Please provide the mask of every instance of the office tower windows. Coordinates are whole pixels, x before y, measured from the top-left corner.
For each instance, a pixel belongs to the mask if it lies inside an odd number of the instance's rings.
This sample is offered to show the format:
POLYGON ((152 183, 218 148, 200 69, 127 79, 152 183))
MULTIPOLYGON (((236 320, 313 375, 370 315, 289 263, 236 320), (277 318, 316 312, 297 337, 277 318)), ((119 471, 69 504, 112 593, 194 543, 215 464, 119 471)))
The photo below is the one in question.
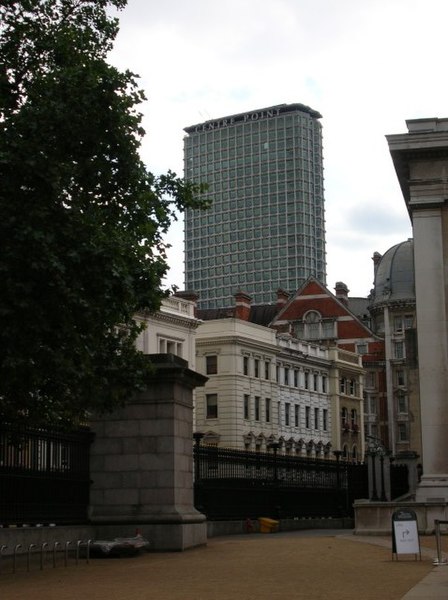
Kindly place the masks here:
POLYGON ((213 308, 231 305, 236 291, 241 289, 252 296, 254 303, 271 302, 278 287, 294 292, 310 274, 326 284, 324 203, 321 114, 301 104, 285 104, 214 120, 185 128, 187 135, 184 142, 184 174, 186 179, 209 184, 208 194, 213 206, 207 211, 187 210, 185 217, 185 287, 199 294, 199 308, 213 308))

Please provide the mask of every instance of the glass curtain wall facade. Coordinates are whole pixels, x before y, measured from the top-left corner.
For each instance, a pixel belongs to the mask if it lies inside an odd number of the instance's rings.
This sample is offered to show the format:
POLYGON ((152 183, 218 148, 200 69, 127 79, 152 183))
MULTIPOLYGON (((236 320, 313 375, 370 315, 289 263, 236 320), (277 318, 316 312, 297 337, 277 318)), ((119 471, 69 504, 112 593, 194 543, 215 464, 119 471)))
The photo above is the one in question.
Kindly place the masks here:
POLYGON ((184 177, 189 180, 207 183, 212 206, 207 211, 187 210, 185 217, 185 288, 199 294, 199 308, 215 308, 233 305, 235 292, 241 290, 251 295, 255 304, 272 302, 279 287, 291 292, 296 291, 309 275, 313 275, 326 284, 324 197, 321 114, 301 104, 285 104, 226 117, 185 128, 184 151, 184 177))

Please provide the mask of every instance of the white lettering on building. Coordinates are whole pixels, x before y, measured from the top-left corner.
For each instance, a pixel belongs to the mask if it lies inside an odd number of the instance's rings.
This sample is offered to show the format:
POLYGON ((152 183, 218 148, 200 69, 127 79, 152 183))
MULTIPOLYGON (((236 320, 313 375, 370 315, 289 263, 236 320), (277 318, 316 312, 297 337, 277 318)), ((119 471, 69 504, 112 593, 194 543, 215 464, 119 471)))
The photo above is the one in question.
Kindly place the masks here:
POLYGON ((265 110, 251 112, 240 116, 221 119, 204 123, 195 127, 195 132, 201 132, 224 128, 232 125, 238 122, 251 122, 274 117, 280 115, 280 108, 273 108, 265 110))

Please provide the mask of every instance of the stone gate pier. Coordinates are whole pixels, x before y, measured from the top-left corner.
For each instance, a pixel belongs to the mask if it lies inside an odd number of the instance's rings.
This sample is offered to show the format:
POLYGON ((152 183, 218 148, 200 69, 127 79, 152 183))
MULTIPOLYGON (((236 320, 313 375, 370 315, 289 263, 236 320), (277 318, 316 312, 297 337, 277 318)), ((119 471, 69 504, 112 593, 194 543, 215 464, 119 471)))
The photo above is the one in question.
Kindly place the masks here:
POLYGON ((207 543, 206 518, 194 508, 193 493, 193 389, 207 382, 206 377, 189 369, 186 361, 172 354, 158 354, 148 356, 155 367, 147 389, 118 411, 91 421, 91 427, 96 436, 91 450, 91 477, 90 520, 95 529, 97 539, 110 539, 116 537, 133 536, 137 530, 151 542, 151 549, 171 551, 180 550, 207 543))

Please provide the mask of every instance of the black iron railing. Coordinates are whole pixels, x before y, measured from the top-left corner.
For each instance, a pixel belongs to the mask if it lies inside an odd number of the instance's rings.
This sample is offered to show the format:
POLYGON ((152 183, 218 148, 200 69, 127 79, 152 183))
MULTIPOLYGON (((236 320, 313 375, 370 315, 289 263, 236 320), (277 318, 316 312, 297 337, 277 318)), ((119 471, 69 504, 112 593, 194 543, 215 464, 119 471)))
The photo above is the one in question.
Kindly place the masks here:
POLYGON ((195 446, 194 452, 197 469, 195 475, 195 482, 212 479, 250 479, 258 481, 277 481, 283 486, 318 487, 332 489, 336 487, 339 472, 339 483, 342 488, 347 486, 345 472, 335 460, 329 460, 289 456, 279 454, 275 452, 265 453, 209 446, 195 446))
POLYGON ((390 466, 391 495, 392 499, 398 498, 408 493, 409 491, 409 470, 407 464, 400 464, 392 463, 390 466))
POLYGON ((89 468, 89 456, 92 434, 88 428, 82 428, 71 432, 36 428, 21 428, 6 424, 0 424, 0 525, 23 524, 73 524, 86 522, 90 483, 89 468))
POLYGON ((266 453, 208 446, 196 443, 194 450, 195 472, 195 507, 213 519, 236 519, 253 518, 265 514, 276 518, 297 517, 337 517, 353 515, 352 503, 355 498, 368 498, 367 466, 363 464, 350 464, 337 460, 297 457, 280 454, 275 449, 266 453))

